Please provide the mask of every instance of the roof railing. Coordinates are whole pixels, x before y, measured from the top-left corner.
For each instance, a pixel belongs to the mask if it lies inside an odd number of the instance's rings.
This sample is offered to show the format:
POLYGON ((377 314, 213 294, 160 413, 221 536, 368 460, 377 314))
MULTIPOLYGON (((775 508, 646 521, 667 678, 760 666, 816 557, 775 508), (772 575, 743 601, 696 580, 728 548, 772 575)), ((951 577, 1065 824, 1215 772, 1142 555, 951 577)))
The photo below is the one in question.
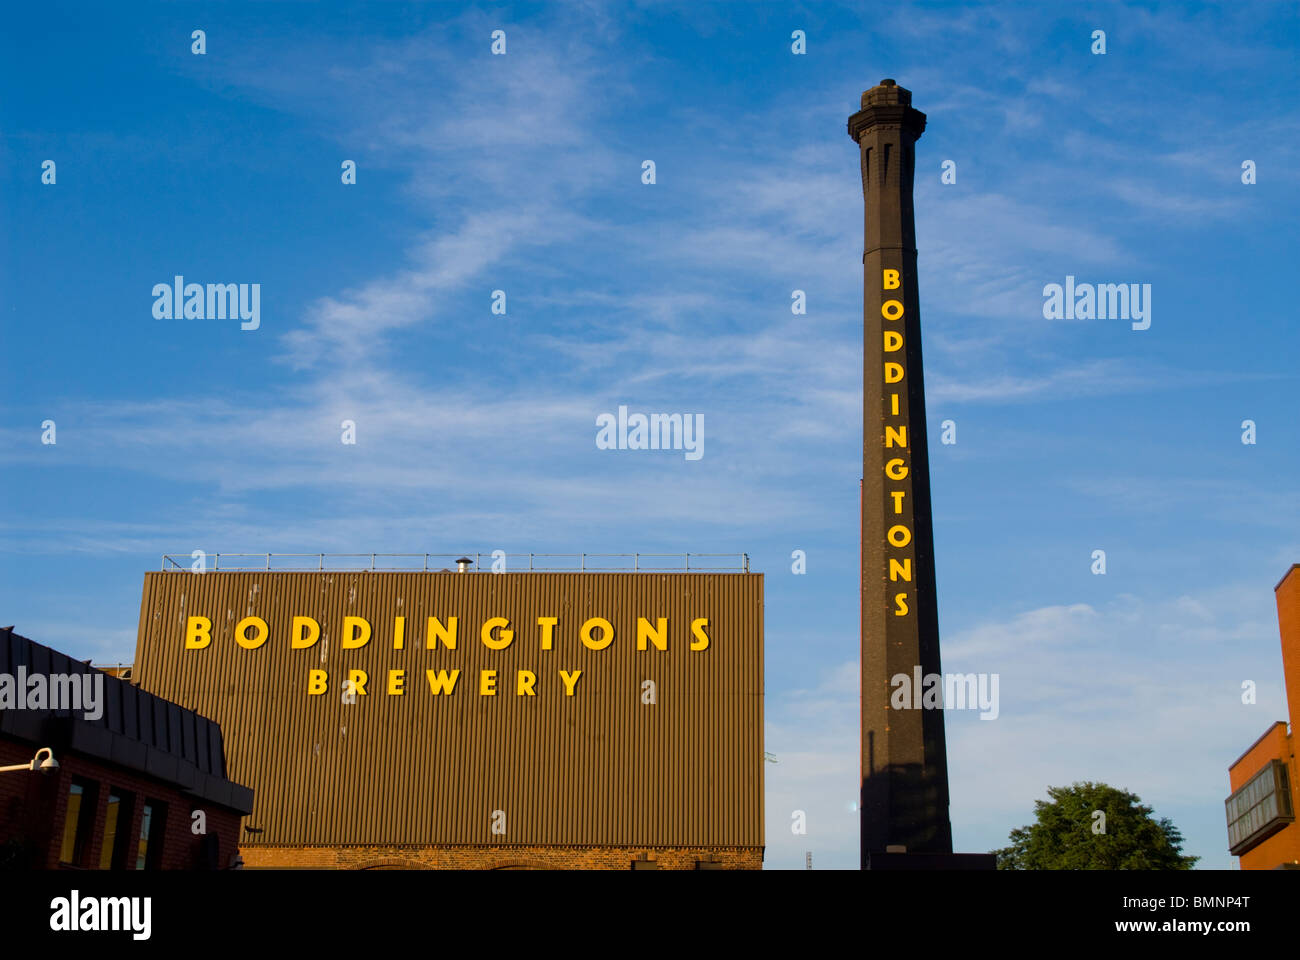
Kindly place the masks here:
POLYGON ((206 572, 307 571, 432 572, 457 570, 467 560, 478 572, 749 572, 749 554, 648 554, 642 553, 620 554, 508 554, 498 551, 487 554, 278 554, 206 553, 196 551, 189 555, 162 555, 163 572, 206 572))
POLYGON ((91 662, 90 665, 93 669, 96 669, 124 679, 130 679, 133 671, 133 663, 125 663, 121 662, 113 663, 99 663, 91 662))

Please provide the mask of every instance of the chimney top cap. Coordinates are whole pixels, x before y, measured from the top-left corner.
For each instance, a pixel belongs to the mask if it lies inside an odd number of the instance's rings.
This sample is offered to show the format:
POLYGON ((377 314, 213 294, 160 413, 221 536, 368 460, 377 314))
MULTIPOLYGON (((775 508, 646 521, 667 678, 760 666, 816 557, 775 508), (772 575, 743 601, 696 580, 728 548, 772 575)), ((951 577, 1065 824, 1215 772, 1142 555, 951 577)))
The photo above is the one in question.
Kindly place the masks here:
POLYGON ((920 137, 925 128, 925 115, 912 107, 912 91, 898 85, 892 78, 886 78, 861 94, 860 111, 849 117, 847 128, 850 138, 859 143, 863 134, 878 123, 897 123, 902 120, 905 131, 914 140, 920 137))
POLYGON ((910 107, 912 95, 910 91, 899 85, 893 78, 884 78, 876 85, 863 92, 860 104, 862 108, 878 105, 885 106, 899 106, 910 107))

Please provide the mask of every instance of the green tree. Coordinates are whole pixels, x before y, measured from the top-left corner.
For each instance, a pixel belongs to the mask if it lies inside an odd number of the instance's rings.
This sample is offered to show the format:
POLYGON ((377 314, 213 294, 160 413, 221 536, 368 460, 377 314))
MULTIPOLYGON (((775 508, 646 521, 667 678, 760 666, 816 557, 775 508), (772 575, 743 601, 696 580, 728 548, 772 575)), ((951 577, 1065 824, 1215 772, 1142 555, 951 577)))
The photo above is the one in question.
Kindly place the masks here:
POLYGON ((1182 834, 1168 818, 1153 819, 1151 807, 1143 804, 1135 794, 1101 783, 1077 782, 1068 787, 1048 787, 1050 801, 1035 800, 1036 823, 1010 831, 1011 845, 995 851, 998 869, 1029 870, 1190 870, 1200 857, 1182 855, 1182 834))

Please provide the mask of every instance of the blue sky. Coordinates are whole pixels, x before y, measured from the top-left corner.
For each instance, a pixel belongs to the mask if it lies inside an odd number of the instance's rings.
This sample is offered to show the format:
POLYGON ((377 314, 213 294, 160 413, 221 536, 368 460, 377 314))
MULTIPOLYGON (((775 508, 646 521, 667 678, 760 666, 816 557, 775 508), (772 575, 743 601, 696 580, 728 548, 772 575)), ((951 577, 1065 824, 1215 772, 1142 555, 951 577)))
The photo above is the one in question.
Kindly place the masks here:
POLYGON ((965 852, 1000 847, 1051 785, 1098 779, 1132 790, 1178 824, 1204 867, 1229 867, 1223 810, 1228 764, 1286 711, 1273 586, 1300 554, 1297 301, 1297 5, 1206 5, 580 4, 83 6, 14 10, 0 45, 0 284, 0 622, 75 656, 132 659, 142 576, 167 552, 748 552, 766 577, 768 867, 854 867, 857 855, 857 485, 861 464, 861 188, 846 121, 864 89, 893 76, 927 115, 915 191, 944 670, 1000 674, 1001 716, 947 715, 954 841, 965 852), (618 408, 704 415, 705 456, 596 449, 594 417, 618 408), (261 283, 261 324, 153 318, 151 287, 179 273, 191 281, 261 283), (1069 275, 1083 282, 1152 284, 1152 327, 1139 332, 1122 320, 1044 320, 1042 288, 1069 275), (956 421, 957 444, 938 445, 939 422, 956 421), (357 445, 339 443, 341 420, 357 422, 357 445), (494 29, 507 31, 507 55, 489 55, 494 29), (791 811, 807 812, 808 835, 791 835, 791 811), (1107 575, 1090 573, 1092 550, 1107 551, 1107 575), (191 30, 206 30, 206 55, 191 54, 191 30), (57 445, 40 444, 43 420, 57 422, 57 445), (340 184, 340 163, 357 162, 357 184, 340 184), (507 291, 507 315, 490 313, 494 289, 507 291), (807 574, 791 573, 791 551, 807 551, 807 574), (1241 704, 1242 681, 1258 683, 1258 703, 1241 704), (807 55, 791 54, 793 30, 807 32, 807 55), (1241 443, 1242 420, 1257 422, 1258 443, 1241 443), (790 312, 794 289, 807 292, 807 315, 790 312), (1095 29, 1106 30, 1107 54, 1089 53, 1095 29), (942 161, 957 163, 957 183, 940 184, 942 161), (1241 183, 1242 161, 1256 162, 1258 183, 1241 183), (40 183, 45 159, 56 161, 57 183, 40 183))

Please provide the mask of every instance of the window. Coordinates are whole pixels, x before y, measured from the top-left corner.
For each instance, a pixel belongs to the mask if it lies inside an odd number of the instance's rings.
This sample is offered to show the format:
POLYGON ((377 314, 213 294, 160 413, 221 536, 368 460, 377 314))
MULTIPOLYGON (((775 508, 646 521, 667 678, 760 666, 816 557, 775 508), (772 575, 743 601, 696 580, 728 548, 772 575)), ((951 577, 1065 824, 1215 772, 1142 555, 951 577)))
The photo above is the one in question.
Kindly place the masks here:
POLYGON ((126 857, 129 840, 133 808, 131 795, 117 789, 110 791, 106 809, 105 824, 100 856, 99 868, 105 870, 122 868, 126 857))
POLYGON ((198 853, 195 863, 195 869, 214 870, 221 870, 220 857, 220 836, 216 831, 206 833, 199 838, 198 853))
POLYGON ((104 832, 102 841, 99 868, 105 870, 111 867, 112 856, 116 840, 118 819, 121 807, 121 798, 114 792, 110 791, 107 804, 104 832))
POLYGON ((59 860, 61 864, 81 866, 86 852, 87 842, 93 830, 96 793, 94 785, 88 781, 74 780, 70 786, 59 860))
POLYGON ((1272 760, 1226 801, 1230 854, 1239 856, 1295 820, 1290 801, 1290 789, 1285 765, 1277 760, 1272 760))
POLYGON ((144 804, 135 865, 135 870, 158 869, 161 857, 163 832, 166 810, 165 805, 155 800, 149 800, 144 804))

